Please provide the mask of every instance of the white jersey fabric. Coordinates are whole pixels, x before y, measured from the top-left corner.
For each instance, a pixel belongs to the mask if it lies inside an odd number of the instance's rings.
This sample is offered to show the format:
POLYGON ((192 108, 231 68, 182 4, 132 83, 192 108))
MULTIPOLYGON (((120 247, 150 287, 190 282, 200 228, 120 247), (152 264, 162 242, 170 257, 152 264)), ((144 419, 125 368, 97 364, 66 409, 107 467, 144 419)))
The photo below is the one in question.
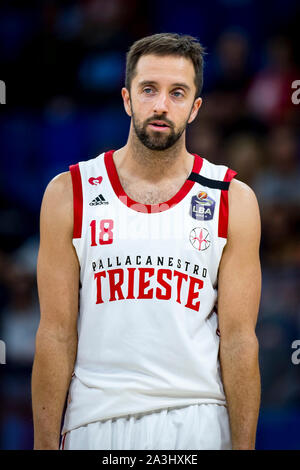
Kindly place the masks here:
POLYGON ((78 351, 69 391, 62 433, 69 431, 93 422, 161 409, 209 403, 226 405, 218 361, 219 345, 217 310, 217 275, 222 252, 226 243, 228 218, 228 186, 236 173, 225 166, 213 164, 195 154, 192 172, 181 188, 170 200, 160 204, 144 205, 129 198, 122 188, 113 158, 113 150, 70 167, 73 182, 74 218, 73 242, 80 264, 80 303, 78 321, 78 351))
POLYGON ((226 406, 209 403, 204 403, 181 407, 162 409, 140 414, 132 414, 103 421, 96 421, 72 430, 64 434, 60 446, 60 450, 195 450, 232 450, 232 446, 229 419, 226 406))

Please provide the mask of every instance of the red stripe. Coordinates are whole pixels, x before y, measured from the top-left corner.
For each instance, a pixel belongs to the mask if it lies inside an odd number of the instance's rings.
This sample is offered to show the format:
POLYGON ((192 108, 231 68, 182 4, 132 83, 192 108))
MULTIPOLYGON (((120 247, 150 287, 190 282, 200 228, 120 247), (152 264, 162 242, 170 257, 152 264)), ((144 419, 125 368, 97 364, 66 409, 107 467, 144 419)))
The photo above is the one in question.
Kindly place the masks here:
POLYGON ((79 164, 76 164, 69 167, 71 173, 73 188, 73 207, 74 221, 73 234, 73 238, 81 238, 82 228, 83 203, 82 185, 79 164))
MULTIPOLYGON (((218 236, 223 238, 227 238, 228 226, 228 216, 229 212, 228 201, 228 190, 221 190, 220 205, 219 213, 218 236)), ((238 173, 228 168, 223 181, 229 182, 233 179, 232 178, 238 173)))
POLYGON ((66 432, 63 436, 62 440, 61 449, 64 450, 65 440, 66 436, 66 432))
MULTIPOLYGON (((172 207, 181 201, 186 196, 193 186, 195 182, 187 179, 178 192, 169 200, 158 204, 142 204, 130 198, 125 192, 120 182, 119 178, 113 158, 114 149, 105 153, 104 159, 107 172, 114 191, 118 198, 127 206, 139 212, 152 213, 162 212, 172 207)), ((194 153, 194 162, 192 172, 199 173, 202 167, 203 159, 194 153)))

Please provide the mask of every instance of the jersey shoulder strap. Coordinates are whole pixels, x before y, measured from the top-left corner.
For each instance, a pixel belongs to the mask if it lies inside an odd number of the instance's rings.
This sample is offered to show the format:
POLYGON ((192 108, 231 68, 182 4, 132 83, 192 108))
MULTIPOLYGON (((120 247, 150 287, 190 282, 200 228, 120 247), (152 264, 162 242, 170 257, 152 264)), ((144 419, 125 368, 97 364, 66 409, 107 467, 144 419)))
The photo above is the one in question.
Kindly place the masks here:
POLYGON ((81 238, 82 234, 83 206, 83 202, 84 184, 94 185, 98 183, 102 180, 102 176, 98 176, 97 170, 101 168, 101 172, 105 171, 103 158, 105 153, 103 153, 94 158, 76 163, 69 166, 73 189, 73 238, 76 239, 81 238), (93 175, 94 176, 90 176, 91 170, 93 175))
POLYGON ((203 164, 201 170, 201 174, 193 172, 191 172, 188 178, 192 181, 199 183, 203 187, 221 191, 220 192, 219 218, 218 223, 218 236, 222 238, 227 238, 228 228, 228 216, 229 212, 228 195, 229 186, 232 179, 236 176, 237 172, 223 165, 216 165, 203 158, 203 164))

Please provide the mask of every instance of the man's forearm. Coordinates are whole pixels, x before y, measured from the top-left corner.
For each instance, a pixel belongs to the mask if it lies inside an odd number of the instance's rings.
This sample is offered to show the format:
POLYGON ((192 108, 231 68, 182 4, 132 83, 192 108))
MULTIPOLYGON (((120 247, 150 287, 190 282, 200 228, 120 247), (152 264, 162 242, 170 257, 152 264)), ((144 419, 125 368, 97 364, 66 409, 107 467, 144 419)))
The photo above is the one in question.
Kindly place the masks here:
POLYGON ((68 389, 73 369, 76 353, 76 341, 68 341, 64 342, 56 339, 46 332, 39 331, 36 340, 36 350, 32 373, 32 402, 34 426, 34 449, 59 449, 60 428, 63 410, 68 389))
POLYGON ((228 340, 220 341, 220 360, 222 376, 228 409, 230 422, 232 443, 233 449, 255 449, 255 441, 260 402, 260 394, 261 390, 258 357, 258 343, 255 336, 249 340, 228 340))

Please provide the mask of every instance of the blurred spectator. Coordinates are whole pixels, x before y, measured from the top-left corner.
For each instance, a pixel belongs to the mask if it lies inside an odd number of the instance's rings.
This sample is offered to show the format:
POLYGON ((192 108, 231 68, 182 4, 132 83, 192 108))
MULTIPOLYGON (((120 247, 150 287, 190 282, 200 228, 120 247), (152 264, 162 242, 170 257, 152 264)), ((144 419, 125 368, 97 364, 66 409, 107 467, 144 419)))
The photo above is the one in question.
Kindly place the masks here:
POLYGON ((40 164, 42 181, 45 188, 51 179, 61 172, 68 171, 69 165, 86 158, 85 151, 87 145, 85 139, 85 131, 84 120, 82 114, 78 112, 78 108, 72 99, 67 96, 57 96, 45 106, 42 124, 42 133, 41 131, 42 140, 41 159, 40 164))
POLYGON ((35 337, 37 330, 40 316, 36 285, 36 267, 38 247, 38 237, 30 237, 18 249, 11 253, 0 256, 0 285, 6 286, 7 296, 0 312, 0 336, 6 343, 6 360, 1 379, 2 386, 0 395, 2 405, 0 413, 0 447, 6 449, 33 449, 33 429, 31 405, 31 372, 35 347, 35 337))
POLYGON ((252 67, 250 63, 249 50, 249 42, 245 31, 243 32, 237 29, 233 29, 225 32, 220 36, 214 57, 215 65, 215 78, 212 84, 214 91, 233 92, 236 94, 243 93, 248 85, 252 72, 252 67))
POLYGON ((253 113, 270 125, 278 123, 290 119, 294 116, 296 110, 291 100, 292 91, 291 86, 293 81, 299 78, 300 74, 300 69, 293 63, 292 49, 291 45, 287 37, 278 36, 272 38, 268 42, 266 64, 254 77, 248 91, 247 100, 249 111, 253 113))
POLYGON ((1 147, 0 176, 1 188, 7 201, 11 203, 18 202, 24 209, 35 210, 38 208, 38 203, 41 193, 41 188, 39 184, 39 176, 38 174, 40 154, 40 129, 39 114, 31 110, 11 110, 10 107, 5 116, 0 114, 0 137, 1 147))
POLYGON ((187 142, 188 148, 192 153, 196 153, 214 163, 219 163, 224 162, 224 157, 223 153, 221 149, 221 136, 217 127, 213 122, 211 122, 207 119, 203 119, 202 115, 201 113, 191 125, 187 132, 187 142))
POLYGON ((237 134, 227 140, 225 147, 225 160, 229 165, 232 168, 238 173, 237 178, 241 181, 252 187, 261 167, 263 159, 261 144, 257 137, 250 134, 237 134))
POLYGON ((289 125, 278 125, 270 130, 269 134, 266 140, 265 157, 265 167, 257 175, 255 183, 255 189, 260 200, 263 205, 279 204, 287 208, 287 210, 293 211, 295 205, 300 207, 300 171, 299 148, 299 142, 295 131, 289 125))
MULTIPOLYGON (((0 251, 7 254, 12 252, 18 248, 23 243, 26 238, 30 236, 38 230, 38 221, 35 213, 32 213, 24 202, 21 195, 19 201, 17 196, 13 192, 7 191, 5 196, 4 191, 5 187, 3 182, 0 192, 0 251)), ((16 173, 16 177, 13 176, 8 184, 19 186, 19 181, 16 173)), ((41 201, 41 193, 37 202, 38 207, 41 201)), ((6 179, 10 179, 10 174, 6 175, 6 179)), ((0 176, 0 181, 2 184, 2 179, 0 176)), ((22 187, 22 181, 20 185, 22 187)))
POLYGON ((35 345, 35 335, 37 330, 39 319, 39 308, 36 284, 36 269, 39 241, 38 237, 30 237, 19 248, 9 255, 4 255, 0 256, 0 282, 7 287, 7 299, 5 307, 1 310, 0 325, 1 336, 5 341, 6 345, 7 361, 11 364, 19 364, 31 366, 33 358, 35 345))
POLYGON ((55 94, 66 95, 76 98, 77 102, 83 102, 91 107, 99 107, 105 102, 113 103, 119 95, 119 90, 124 81, 125 63, 125 55, 130 45, 137 37, 145 35, 149 32, 147 8, 147 3, 130 0, 126 1, 122 0, 81 0, 63 5, 59 2, 52 2, 45 5, 44 20, 47 33, 45 39, 45 48, 44 75, 46 83, 51 83, 51 87, 45 90, 47 99, 51 99, 55 94), (57 67, 52 67, 54 62, 57 67))
POLYGON ((262 242, 261 246, 263 263, 275 267, 273 268, 291 265, 300 267, 300 243, 299 228, 300 216, 299 218, 300 211, 295 208, 294 211, 289 211, 285 205, 274 204, 269 207, 263 206, 261 210, 262 218, 262 242))
POLYGON ((6 344, 6 348, 7 362, 11 364, 32 366, 35 346, 35 337, 39 321, 39 307, 36 289, 36 276, 29 271, 15 265, 15 269, 11 269, 10 274, 6 279, 8 291, 8 301, 6 306, 2 311, 1 334, 6 344))
POLYGON ((29 275, 34 279, 36 275, 37 262, 39 246, 39 235, 33 235, 25 240, 18 249, 13 252, 10 257, 12 262, 13 266, 18 266, 25 273, 29 275))
MULTIPOLYGON (((263 277, 263 284, 259 320, 257 327, 257 334, 260 346, 260 357, 262 384, 262 406, 273 407, 280 409, 286 409, 299 403, 300 389, 300 376, 296 366, 292 363, 291 358, 293 351, 291 347, 293 341, 300 337, 300 294, 299 290, 300 276, 300 270, 287 265, 283 266, 273 260, 273 264, 269 268, 264 262, 263 277)), ((284 232, 281 239, 286 239, 284 232)))

